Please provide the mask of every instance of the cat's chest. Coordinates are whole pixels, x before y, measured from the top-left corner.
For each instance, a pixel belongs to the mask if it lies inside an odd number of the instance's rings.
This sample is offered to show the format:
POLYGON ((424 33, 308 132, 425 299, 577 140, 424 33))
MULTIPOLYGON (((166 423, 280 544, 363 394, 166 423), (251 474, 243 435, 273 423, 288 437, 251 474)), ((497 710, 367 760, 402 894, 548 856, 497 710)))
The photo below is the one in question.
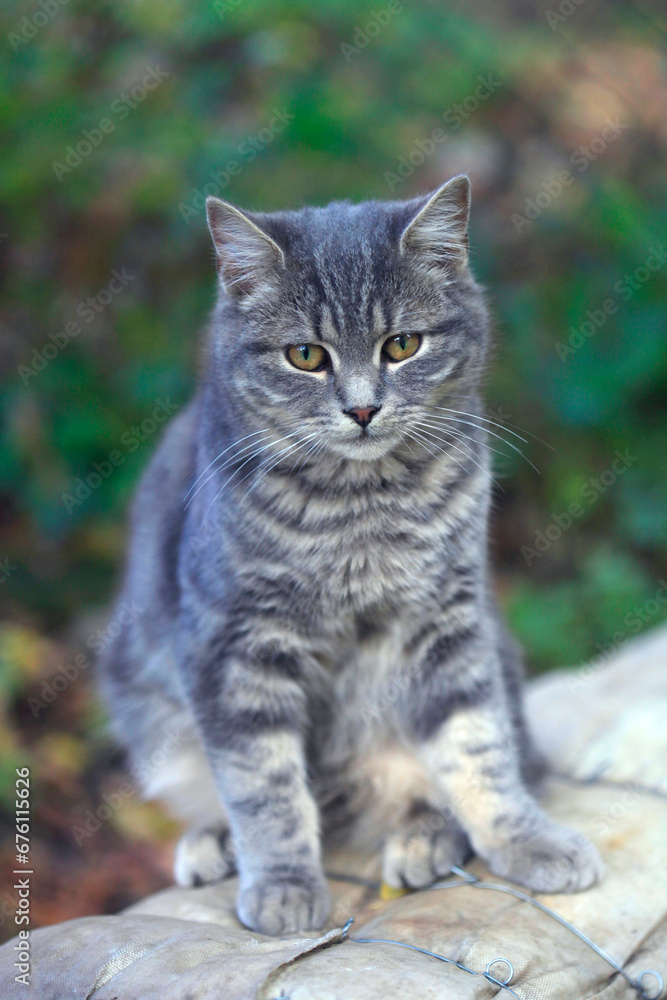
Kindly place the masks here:
POLYGON ((319 630, 326 630, 327 622, 339 624, 361 617, 390 619, 410 607, 425 610, 435 599, 452 553, 453 539, 472 513, 465 484, 457 491, 450 488, 451 471, 446 466, 407 481, 362 470, 344 482, 330 479, 325 482, 270 478, 258 500, 250 534, 253 552, 267 552, 271 573, 278 566, 287 571, 294 583, 293 590, 306 617, 319 630))
POLYGON ((312 527, 305 517, 303 530, 307 540, 307 558, 297 557, 299 575, 308 575, 311 593, 318 595, 324 610, 339 613, 347 612, 362 616, 370 609, 384 609, 386 613, 424 599, 433 591, 434 583, 443 567, 442 529, 436 518, 426 521, 414 516, 414 511, 381 502, 364 506, 359 503, 346 510, 341 504, 336 517, 312 527))
POLYGON ((374 534, 351 530, 348 536, 328 548, 319 568, 319 589, 327 603, 333 607, 349 607, 362 614, 368 608, 383 607, 389 609, 403 605, 408 597, 415 597, 417 591, 428 589, 431 572, 430 560, 410 543, 409 539, 391 532, 374 534))

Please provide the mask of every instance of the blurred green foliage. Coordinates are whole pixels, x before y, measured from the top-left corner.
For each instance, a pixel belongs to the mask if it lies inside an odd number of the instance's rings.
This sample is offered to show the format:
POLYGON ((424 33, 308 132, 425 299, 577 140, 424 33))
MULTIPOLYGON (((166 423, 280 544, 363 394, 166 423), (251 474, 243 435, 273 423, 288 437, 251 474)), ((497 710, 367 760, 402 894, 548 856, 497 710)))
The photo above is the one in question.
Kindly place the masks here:
MULTIPOLYGON (((58 634, 85 609, 107 602, 122 559, 124 518, 133 487, 157 436, 144 430, 158 401, 186 401, 195 380, 199 334, 214 299, 214 271, 202 206, 204 185, 236 162, 218 193, 248 208, 271 209, 332 200, 412 196, 465 169, 473 179, 474 203, 471 238, 475 271, 491 295, 498 340, 488 387, 489 414, 540 470, 539 475, 510 448, 498 462, 499 485, 492 539, 503 602, 535 669, 590 657, 619 630, 633 635, 625 617, 656 594, 667 571, 666 264, 638 273, 665 236, 666 87, 661 25, 635 7, 591 0, 551 27, 545 13, 558 7, 505 2, 442 6, 422 0, 365 8, 348 0, 220 0, 215 4, 44 0, 43 6, 5 3, 2 13, 4 95, 0 107, 0 238, 2 406, 0 453, 2 599, 8 620, 58 634), (633 460, 591 503, 581 491, 628 449, 633 460), (74 504, 62 499, 118 452, 112 474, 74 504), (541 554, 526 552, 576 502, 583 510, 541 554), (115 271, 130 276, 116 293, 110 285, 115 271), (479 78, 493 81, 490 96, 478 97, 479 78), (269 126, 278 111, 290 120, 278 132, 269 126)), ((666 615, 663 604, 643 624, 654 624, 666 615)))

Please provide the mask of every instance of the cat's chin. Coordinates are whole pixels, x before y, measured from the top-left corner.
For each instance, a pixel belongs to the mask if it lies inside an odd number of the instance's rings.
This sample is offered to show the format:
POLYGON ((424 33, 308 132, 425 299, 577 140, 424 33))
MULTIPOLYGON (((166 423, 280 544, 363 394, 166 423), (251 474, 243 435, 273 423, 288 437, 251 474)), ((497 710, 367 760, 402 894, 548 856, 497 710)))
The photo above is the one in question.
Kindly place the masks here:
POLYGON ((330 447, 338 456, 352 461, 365 462, 375 461, 385 456, 394 449, 399 440, 398 436, 389 434, 381 436, 360 436, 356 439, 332 443, 330 447))

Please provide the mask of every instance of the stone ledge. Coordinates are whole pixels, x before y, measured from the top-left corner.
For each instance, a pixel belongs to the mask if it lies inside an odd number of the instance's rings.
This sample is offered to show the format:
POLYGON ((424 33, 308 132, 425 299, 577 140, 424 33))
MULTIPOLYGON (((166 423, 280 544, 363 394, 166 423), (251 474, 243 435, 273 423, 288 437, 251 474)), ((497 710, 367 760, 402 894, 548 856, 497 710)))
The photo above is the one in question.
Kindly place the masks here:
MULTIPOLYGON (((382 1000, 394 996, 403 1000, 485 1000, 494 994, 511 996, 481 976, 492 959, 507 958, 515 968, 511 988, 519 1000, 632 1000, 639 994, 599 956, 553 919, 512 896, 467 885, 425 890, 382 903, 375 888, 331 880, 335 916, 328 932, 285 941, 266 938, 241 928, 234 914, 235 878, 219 885, 187 890, 172 887, 115 916, 85 918, 31 932, 32 992, 42 1000, 279 1000, 382 1000), (350 936, 395 939, 440 953, 472 969, 477 976, 422 954, 387 944, 364 945, 342 940, 342 926, 350 915, 356 918, 350 936)), ((562 671, 530 682, 528 712, 539 743, 559 775, 548 782, 545 804, 553 816, 590 835, 602 853, 608 870, 600 884, 580 895, 537 897, 589 936, 636 978, 644 969, 655 969, 667 976, 667 629, 660 629, 627 645, 597 669, 562 671)), ((327 859, 328 869, 376 880, 379 861, 342 853, 327 859)), ((0 950, 0 991, 3 998, 27 995, 13 980, 11 941, 0 950)), ((469 868, 485 880, 496 881, 477 860, 469 868)))

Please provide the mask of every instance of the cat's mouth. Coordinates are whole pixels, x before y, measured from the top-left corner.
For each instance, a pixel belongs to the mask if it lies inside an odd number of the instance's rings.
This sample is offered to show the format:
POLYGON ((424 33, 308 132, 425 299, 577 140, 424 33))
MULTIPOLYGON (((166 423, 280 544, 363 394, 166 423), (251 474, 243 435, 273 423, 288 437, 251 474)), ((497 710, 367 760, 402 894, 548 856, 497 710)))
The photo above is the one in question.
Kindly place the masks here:
POLYGON ((362 447, 370 447, 374 445, 380 444, 386 439, 387 435, 374 429, 366 427, 361 427, 356 435, 352 438, 352 443, 362 447))
POLYGON ((336 452, 342 456, 353 460, 372 461, 386 455, 398 442, 399 438, 397 434, 372 428, 359 428, 359 432, 352 437, 347 436, 343 439, 336 442, 334 446, 336 452))

